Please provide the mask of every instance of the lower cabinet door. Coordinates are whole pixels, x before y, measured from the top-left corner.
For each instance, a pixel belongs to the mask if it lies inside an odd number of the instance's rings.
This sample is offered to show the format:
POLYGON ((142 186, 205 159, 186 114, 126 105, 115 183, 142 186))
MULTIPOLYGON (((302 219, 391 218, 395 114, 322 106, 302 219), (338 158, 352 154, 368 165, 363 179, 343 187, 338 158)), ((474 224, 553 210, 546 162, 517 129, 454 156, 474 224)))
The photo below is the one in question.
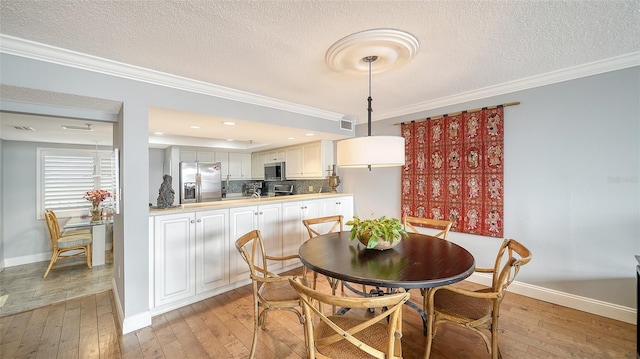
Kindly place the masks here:
POLYGON ((196 269, 196 287, 195 289, 197 294, 220 287, 229 283, 228 247, 229 229, 228 219, 229 213, 229 209, 196 212, 196 236, 195 241, 196 249, 195 253, 196 269))
POLYGON ((195 295, 195 213, 182 213, 170 215, 156 216, 154 229, 155 237, 154 249, 155 307, 195 295))
POLYGON ((230 231, 228 257, 229 259, 229 271, 230 269, 229 279, 231 283, 248 279, 250 274, 248 266, 236 248, 235 243, 238 238, 248 232, 256 229, 258 214, 257 206, 250 206, 246 207, 229 208, 229 212, 230 231))

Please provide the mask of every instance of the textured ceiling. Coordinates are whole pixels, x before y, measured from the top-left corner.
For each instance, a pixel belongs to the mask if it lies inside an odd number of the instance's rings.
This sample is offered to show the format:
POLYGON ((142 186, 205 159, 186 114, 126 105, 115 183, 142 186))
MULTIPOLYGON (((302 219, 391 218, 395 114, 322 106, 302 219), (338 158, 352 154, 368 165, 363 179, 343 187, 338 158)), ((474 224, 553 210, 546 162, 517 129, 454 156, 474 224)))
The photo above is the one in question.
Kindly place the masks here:
POLYGON ((640 51, 640 1, 632 1, 185 1, 1 0, 0 5, 0 33, 82 53, 346 115, 360 123, 366 121, 367 76, 332 72, 324 61, 326 51, 336 41, 350 34, 369 29, 386 28, 400 29, 416 36, 421 47, 413 60, 401 68, 375 75, 372 82, 374 120, 402 113, 403 109, 439 99, 640 51))

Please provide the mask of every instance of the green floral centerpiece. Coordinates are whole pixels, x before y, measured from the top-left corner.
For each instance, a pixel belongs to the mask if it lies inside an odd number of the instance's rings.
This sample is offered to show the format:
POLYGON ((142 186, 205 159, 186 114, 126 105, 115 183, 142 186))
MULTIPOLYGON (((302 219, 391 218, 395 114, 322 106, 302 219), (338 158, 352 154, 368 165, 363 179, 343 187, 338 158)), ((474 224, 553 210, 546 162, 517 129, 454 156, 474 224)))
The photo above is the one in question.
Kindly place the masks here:
POLYGON ((369 249, 376 249, 383 250, 395 247, 400 241, 404 237, 408 235, 407 231, 403 227, 400 221, 396 218, 388 218, 385 216, 375 219, 368 219, 362 220, 357 216, 353 216, 353 219, 349 220, 346 225, 351 226, 350 236, 350 240, 356 238, 369 249))

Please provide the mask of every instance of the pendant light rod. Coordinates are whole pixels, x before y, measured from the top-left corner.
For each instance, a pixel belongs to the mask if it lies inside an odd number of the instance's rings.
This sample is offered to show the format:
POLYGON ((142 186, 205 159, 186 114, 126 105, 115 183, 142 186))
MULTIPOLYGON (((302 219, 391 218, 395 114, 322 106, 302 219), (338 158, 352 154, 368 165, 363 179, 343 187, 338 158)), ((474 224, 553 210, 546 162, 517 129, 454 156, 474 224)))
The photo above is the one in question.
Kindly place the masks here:
POLYGON ((369 65, 369 95, 367 100, 368 102, 368 136, 371 136, 372 120, 372 101, 371 92, 372 84, 371 86, 372 80, 372 67, 371 63, 377 60, 379 56, 367 56, 362 59, 362 61, 367 62, 369 65))

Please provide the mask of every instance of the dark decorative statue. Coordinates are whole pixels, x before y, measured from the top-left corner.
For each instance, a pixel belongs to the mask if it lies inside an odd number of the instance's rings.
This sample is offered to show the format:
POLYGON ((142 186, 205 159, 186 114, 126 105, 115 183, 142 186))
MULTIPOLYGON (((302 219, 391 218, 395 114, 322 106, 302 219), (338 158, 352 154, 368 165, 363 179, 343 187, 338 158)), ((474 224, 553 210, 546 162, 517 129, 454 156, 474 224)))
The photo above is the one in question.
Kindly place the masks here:
POLYGON ((160 187, 159 191, 159 195, 157 199, 157 208, 167 208, 172 206, 174 201, 174 195, 175 193, 172 187, 172 176, 164 174, 163 178, 163 182, 160 187))

